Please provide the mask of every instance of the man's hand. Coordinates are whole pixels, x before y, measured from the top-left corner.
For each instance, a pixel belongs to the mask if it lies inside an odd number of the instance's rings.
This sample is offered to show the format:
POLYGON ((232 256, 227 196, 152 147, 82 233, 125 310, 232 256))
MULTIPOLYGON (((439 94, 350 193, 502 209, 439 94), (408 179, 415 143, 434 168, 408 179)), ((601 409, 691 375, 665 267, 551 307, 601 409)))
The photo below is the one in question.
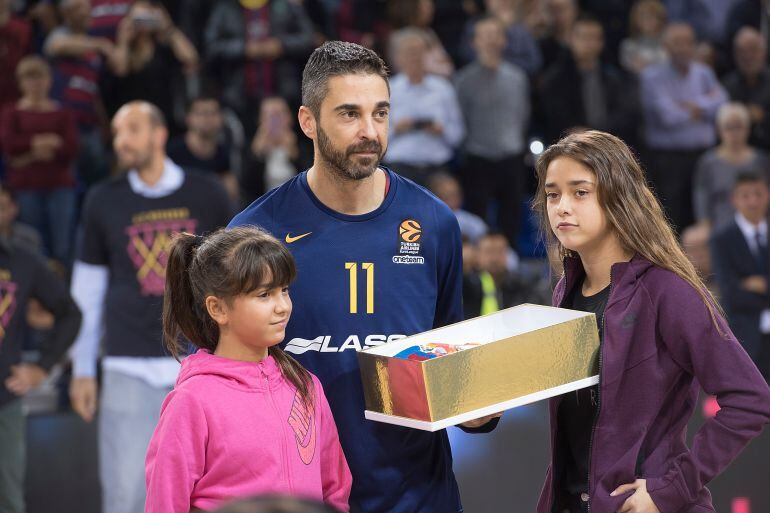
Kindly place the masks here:
POLYGON ((704 115, 703 109, 693 102, 686 101, 682 103, 682 107, 689 112, 690 115, 693 120, 701 120, 704 115))
POLYGON ((98 389, 96 379, 92 377, 74 377, 71 382, 69 393, 72 406, 76 413, 87 422, 92 422, 96 411, 98 389))
POLYGON ((63 142, 62 138, 58 135, 53 133, 43 133, 32 136, 30 143, 31 149, 30 153, 35 160, 44 161, 50 161, 54 159, 56 151, 62 146, 63 142))
POLYGON ((433 121, 425 128, 425 131, 430 134, 437 136, 441 136, 444 132, 444 128, 440 123, 433 121))
POLYGON ((18 396, 24 395, 32 389, 36 388, 47 378, 48 374, 44 369, 37 365, 25 363, 11 367, 11 375, 6 379, 5 384, 6 388, 13 393, 18 396))
POLYGON ((633 483, 621 485, 609 495, 614 497, 628 492, 634 490, 634 493, 628 497, 621 507, 618 509, 617 513, 660 513, 659 509, 655 505, 651 497, 647 491, 645 479, 638 479, 633 483))
POLYGON ((767 293, 767 281, 764 276, 758 275, 754 275, 746 278, 741 281, 742 288, 748 291, 758 294, 763 294, 767 293))
POLYGON ((404 118, 394 125, 394 132, 397 134, 401 134, 410 131, 414 129, 414 120, 410 118, 404 118))
POLYGON ((501 417, 503 413, 502 412, 486 416, 463 423, 460 426, 471 429, 477 428, 483 426, 492 420, 501 417))

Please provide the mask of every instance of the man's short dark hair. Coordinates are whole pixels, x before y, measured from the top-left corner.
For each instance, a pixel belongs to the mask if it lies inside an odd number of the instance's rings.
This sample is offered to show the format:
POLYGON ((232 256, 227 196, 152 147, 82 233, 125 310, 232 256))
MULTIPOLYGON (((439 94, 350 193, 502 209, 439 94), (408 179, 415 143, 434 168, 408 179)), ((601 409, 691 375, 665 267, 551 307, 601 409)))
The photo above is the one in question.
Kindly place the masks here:
POLYGON ((573 26, 580 24, 593 25, 597 26, 601 29, 603 33, 605 32, 604 27, 598 17, 595 16, 589 13, 580 13, 575 20, 573 26))
POLYGON ((735 190, 739 186, 745 184, 755 184, 759 182, 763 183, 768 184, 768 181, 766 175, 757 171, 753 170, 747 170, 738 173, 733 181, 733 185, 732 189, 735 190))
POLYGON ((303 70, 302 85, 302 104, 309 108, 317 119, 320 115, 320 107, 328 91, 328 82, 331 77, 353 74, 372 74, 380 76, 388 85, 389 90, 387 65, 375 52, 360 45, 353 43, 338 41, 329 41, 317 48, 311 55, 303 70))
POLYGON ((221 103, 220 98, 212 94, 202 94, 192 98, 187 102, 186 109, 186 113, 190 113, 197 103, 202 102, 216 102, 221 108, 221 103))

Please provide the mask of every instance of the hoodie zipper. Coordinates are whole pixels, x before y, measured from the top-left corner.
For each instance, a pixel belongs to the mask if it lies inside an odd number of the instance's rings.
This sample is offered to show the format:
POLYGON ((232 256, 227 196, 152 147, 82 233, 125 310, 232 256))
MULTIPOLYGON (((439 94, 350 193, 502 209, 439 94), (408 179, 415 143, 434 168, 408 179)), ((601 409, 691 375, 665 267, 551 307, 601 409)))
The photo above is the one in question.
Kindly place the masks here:
POLYGON ((603 353, 606 310, 610 303, 613 282, 612 277, 612 267, 610 270, 610 281, 607 302, 602 316, 600 345, 599 349, 598 370, 599 380, 596 397, 597 407, 593 421, 589 440, 588 453, 588 474, 587 478, 589 499, 587 502, 587 511, 590 513, 591 509, 591 501, 590 497, 591 489, 591 473, 592 451, 594 435, 601 408, 601 398, 602 368, 603 353))
MULTIPOLYGON (((286 431, 282 425, 280 430, 281 436, 281 447, 283 459, 283 464, 290 495, 294 493, 293 484, 291 474, 291 468, 289 462, 288 452, 286 438, 286 431)), ((275 414, 275 418, 280 422, 281 417, 273 396, 268 376, 263 372, 269 398, 275 414)))

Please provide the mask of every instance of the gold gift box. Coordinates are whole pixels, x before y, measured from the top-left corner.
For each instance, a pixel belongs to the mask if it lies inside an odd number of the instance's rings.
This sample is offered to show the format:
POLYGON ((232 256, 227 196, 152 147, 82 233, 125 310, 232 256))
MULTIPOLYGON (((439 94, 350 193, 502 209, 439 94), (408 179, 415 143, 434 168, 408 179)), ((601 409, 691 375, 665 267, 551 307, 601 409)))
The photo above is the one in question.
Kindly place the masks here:
POLYGON ((598 383, 598 362, 599 340, 595 314, 559 308, 528 304, 524 304, 491 314, 418 334, 386 344, 362 350, 358 354, 366 404, 366 419, 431 431, 436 430, 589 386, 598 383), (423 361, 395 358, 396 354, 413 345, 436 343, 456 345, 480 344, 468 349, 423 361))

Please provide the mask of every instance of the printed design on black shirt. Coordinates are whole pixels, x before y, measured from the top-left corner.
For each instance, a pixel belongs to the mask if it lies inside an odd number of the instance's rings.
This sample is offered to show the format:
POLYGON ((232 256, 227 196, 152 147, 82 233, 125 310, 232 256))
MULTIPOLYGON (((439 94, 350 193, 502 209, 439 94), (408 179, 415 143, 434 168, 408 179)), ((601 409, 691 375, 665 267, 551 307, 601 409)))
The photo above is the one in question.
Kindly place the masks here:
POLYGON ((299 391, 296 391, 289 417, 287 422, 294 432, 298 453, 301 460, 305 465, 309 465, 312 461, 315 453, 316 441, 315 409, 312 401, 309 405, 304 402, 299 391))
POLYGON ((400 264, 424 264, 424 259, 421 255, 423 231, 422 227, 419 221, 412 219, 406 219, 400 223, 399 227, 398 244, 398 254, 392 257, 393 263, 400 264))
POLYGON ((127 248, 128 254, 137 271, 136 275, 143 296, 163 296, 165 284, 165 272, 171 240, 176 233, 182 232, 195 233, 199 221, 190 218, 190 211, 186 208, 171 209, 147 211, 136 214, 132 219, 133 224, 126 228, 126 233, 129 239, 127 248))
POLYGON ((6 331, 12 319, 16 309, 17 304, 16 297, 18 286, 15 282, 11 281, 12 277, 10 271, 4 269, 0 269, 0 346, 5 338, 6 331))

